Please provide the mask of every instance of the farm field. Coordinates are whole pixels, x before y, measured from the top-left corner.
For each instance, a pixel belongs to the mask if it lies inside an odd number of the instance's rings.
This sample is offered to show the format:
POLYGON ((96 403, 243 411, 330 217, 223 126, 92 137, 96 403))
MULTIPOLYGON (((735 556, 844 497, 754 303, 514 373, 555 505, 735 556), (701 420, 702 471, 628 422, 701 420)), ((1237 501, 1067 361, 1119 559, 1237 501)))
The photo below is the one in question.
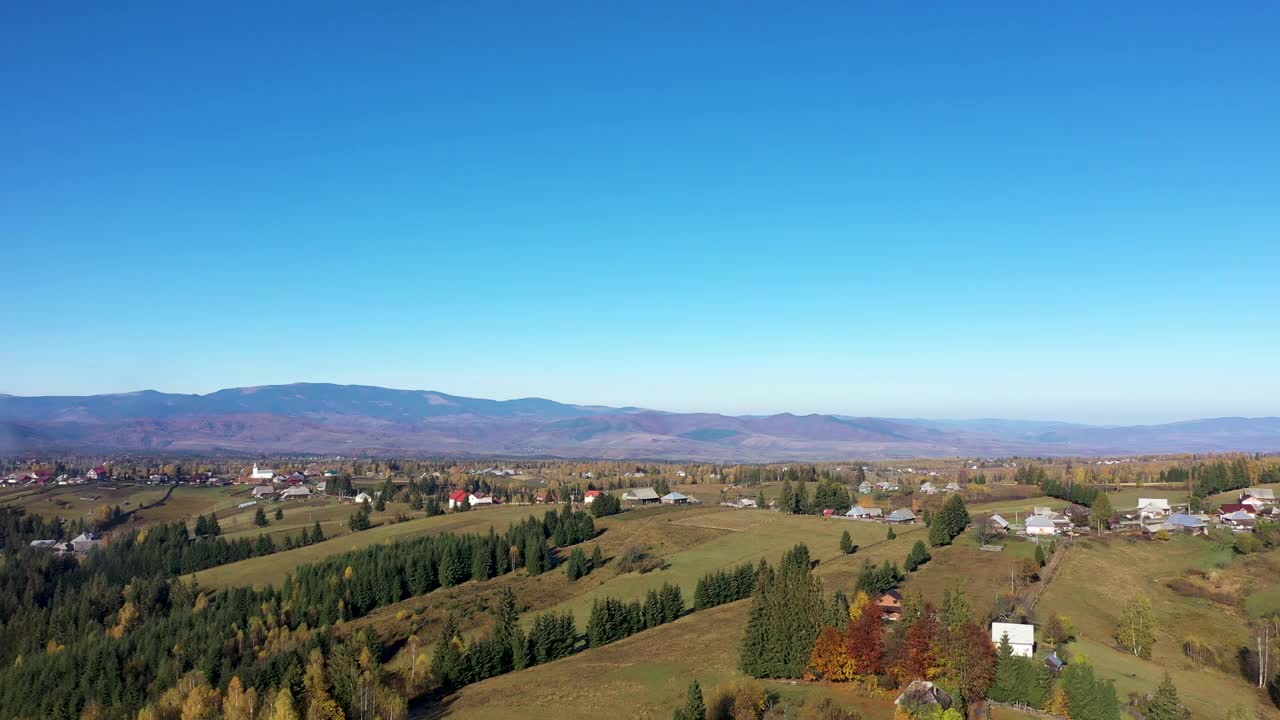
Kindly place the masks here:
POLYGON ((0 505, 10 505, 23 508, 28 512, 49 517, 57 516, 66 519, 91 519, 95 509, 102 505, 119 506, 124 513, 134 512, 127 525, 134 526, 191 519, 198 515, 232 508, 248 499, 249 488, 242 486, 206 487, 178 486, 151 486, 131 483, 104 485, 90 483, 77 486, 62 486, 39 490, 21 489, 0 491, 0 505), (168 494, 171 487, 172 491, 162 503, 154 505, 168 494))

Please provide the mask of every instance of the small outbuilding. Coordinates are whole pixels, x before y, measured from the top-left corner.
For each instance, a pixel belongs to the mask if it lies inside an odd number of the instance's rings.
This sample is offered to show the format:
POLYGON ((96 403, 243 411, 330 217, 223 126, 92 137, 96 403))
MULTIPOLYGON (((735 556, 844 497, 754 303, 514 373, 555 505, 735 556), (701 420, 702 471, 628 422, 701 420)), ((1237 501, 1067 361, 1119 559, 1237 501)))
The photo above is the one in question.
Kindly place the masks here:
POLYGON ((678 492, 674 491, 660 498, 660 502, 663 504, 687 504, 689 500, 688 496, 678 492))
POLYGON ((902 508, 895 510, 886 518, 886 522, 896 524, 912 524, 916 522, 916 515, 909 509, 902 508))

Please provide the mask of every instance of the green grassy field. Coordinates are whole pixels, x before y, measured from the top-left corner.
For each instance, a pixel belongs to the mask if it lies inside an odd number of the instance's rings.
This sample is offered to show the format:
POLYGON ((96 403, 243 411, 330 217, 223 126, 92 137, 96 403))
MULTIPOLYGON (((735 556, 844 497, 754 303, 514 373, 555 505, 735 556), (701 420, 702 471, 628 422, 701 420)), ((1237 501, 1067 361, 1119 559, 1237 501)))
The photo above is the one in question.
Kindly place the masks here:
POLYGON ((163 503, 156 505, 169 491, 168 487, 128 484, 110 485, 87 484, 78 486, 63 486, 39 490, 23 489, 0 491, 0 505, 10 505, 23 508, 28 512, 50 517, 57 516, 66 519, 91 519, 95 509, 101 505, 118 506, 125 512, 134 512, 129 522, 133 526, 192 519, 197 515, 227 510, 248 499, 249 488, 242 486, 206 487, 176 486, 163 503))
MULTIPOLYGON (((1208 500, 1217 504, 1232 503, 1237 502, 1240 496, 1241 490, 1232 490, 1225 492, 1216 494, 1209 497, 1208 500)), ((1257 487, 1273 489, 1280 496, 1280 483, 1274 483, 1270 484, 1261 484, 1257 487)))
MULTIPOLYGON (((669 718, 673 708, 682 702, 690 681, 697 678, 708 701, 720 685, 745 679, 737 669, 739 644, 750 601, 742 601, 699 612, 600 648, 591 649, 551 663, 470 685, 434 706, 417 711, 411 717, 423 719, 449 717, 487 719, 525 718, 531 720, 599 717, 602 712, 628 718, 645 719, 669 718)), ((893 694, 869 697, 846 686, 768 681, 760 683, 770 692, 793 701, 829 698, 866 718, 891 718, 893 694)))
POLYGON ((1200 538, 1176 537, 1165 543, 1117 538, 1107 541, 1076 541, 1041 601, 1038 614, 1044 619, 1051 612, 1058 612, 1075 626, 1078 639, 1067 647, 1070 654, 1087 656, 1102 677, 1115 679, 1122 698, 1130 692, 1149 692, 1157 685, 1164 670, 1169 670, 1194 717, 1215 718, 1224 715, 1223 698, 1252 699, 1256 693, 1233 666, 1236 650, 1250 642, 1243 615, 1237 607, 1176 593, 1165 584, 1194 570, 1211 575, 1233 560, 1230 549, 1216 549, 1212 543, 1200 538), (1157 621, 1157 638, 1151 660, 1139 659, 1114 647, 1111 637, 1125 603, 1137 594, 1150 598, 1157 621), (1182 653, 1182 643, 1190 637, 1213 646, 1224 660, 1221 668, 1208 668, 1194 663, 1182 653))

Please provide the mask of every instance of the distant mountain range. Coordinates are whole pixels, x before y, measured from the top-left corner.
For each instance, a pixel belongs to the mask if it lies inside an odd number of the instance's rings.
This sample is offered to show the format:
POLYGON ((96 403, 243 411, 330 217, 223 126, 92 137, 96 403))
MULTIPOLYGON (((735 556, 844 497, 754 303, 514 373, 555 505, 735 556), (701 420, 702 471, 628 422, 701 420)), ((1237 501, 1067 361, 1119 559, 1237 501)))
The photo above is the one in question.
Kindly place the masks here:
POLYGON ((0 394, 0 453, 59 451, 286 453, 402 455, 489 455, 698 460, 749 462, 940 456, 1077 455, 1280 450, 1280 418, 1216 418, 1143 426, 1096 426, 1047 421, 895 419, 833 415, 728 416, 710 413, 672 413, 638 408, 570 405, 536 397, 502 401, 461 397, 440 392, 397 390, 377 387, 303 383, 227 389, 205 395, 172 394, 148 391, 112 395, 23 397, 0 394))

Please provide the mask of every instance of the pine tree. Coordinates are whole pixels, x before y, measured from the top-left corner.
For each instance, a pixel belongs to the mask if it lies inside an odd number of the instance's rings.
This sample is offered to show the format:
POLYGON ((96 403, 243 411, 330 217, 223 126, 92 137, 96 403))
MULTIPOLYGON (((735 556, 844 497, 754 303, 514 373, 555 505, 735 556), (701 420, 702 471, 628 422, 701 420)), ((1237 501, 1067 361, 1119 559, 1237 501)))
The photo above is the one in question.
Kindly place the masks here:
POLYGON ((687 698, 684 706, 676 710, 673 716, 673 720, 705 720, 706 714, 706 708, 699 684, 696 679, 691 682, 687 694, 687 698))
POLYGON ((274 516, 275 520, 279 521, 284 519, 284 514, 282 508, 277 508, 274 516))
POLYGON ((849 554, 853 552, 853 545, 852 538, 848 530, 844 530, 840 540, 840 545, 841 551, 845 554, 849 554))
POLYGON ((591 567, 593 570, 602 567, 604 563, 603 555, 600 547, 597 543, 593 548, 591 560, 591 567))
POLYGON ((439 644, 433 657, 431 668, 432 676, 446 688, 455 688, 465 683, 466 675, 466 659, 463 653, 463 642, 459 632, 456 618, 451 614, 446 618, 441 634, 439 644))
POLYGON ((904 567, 907 572, 913 572, 919 567, 930 560, 931 556, 923 541, 918 540, 909 552, 904 563, 904 567))
POLYGON ((776 574, 767 571, 759 573, 760 583, 754 595, 741 647, 740 661, 742 670, 753 677, 777 677, 798 678, 803 674, 827 611, 822 596, 821 583, 812 575, 807 548, 799 544, 785 555, 776 574))
POLYGON ((1038 566, 1042 568, 1045 566, 1047 561, 1043 547, 1037 544, 1034 554, 1034 559, 1038 566))
POLYGON ((893 527, 891 525, 888 529, 886 537, 887 540, 893 540, 897 537, 893 527))
POLYGON ((1184 720, 1185 712, 1180 702, 1176 688, 1169 673, 1166 671, 1161 682, 1147 706, 1145 715, 1148 720, 1184 720))
MULTIPOLYGON (((255 512, 254 521, 256 526, 263 527, 268 525, 268 519, 263 509, 260 505, 255 512)), ((201 516, 200 521, 205 520, 201 516)))

